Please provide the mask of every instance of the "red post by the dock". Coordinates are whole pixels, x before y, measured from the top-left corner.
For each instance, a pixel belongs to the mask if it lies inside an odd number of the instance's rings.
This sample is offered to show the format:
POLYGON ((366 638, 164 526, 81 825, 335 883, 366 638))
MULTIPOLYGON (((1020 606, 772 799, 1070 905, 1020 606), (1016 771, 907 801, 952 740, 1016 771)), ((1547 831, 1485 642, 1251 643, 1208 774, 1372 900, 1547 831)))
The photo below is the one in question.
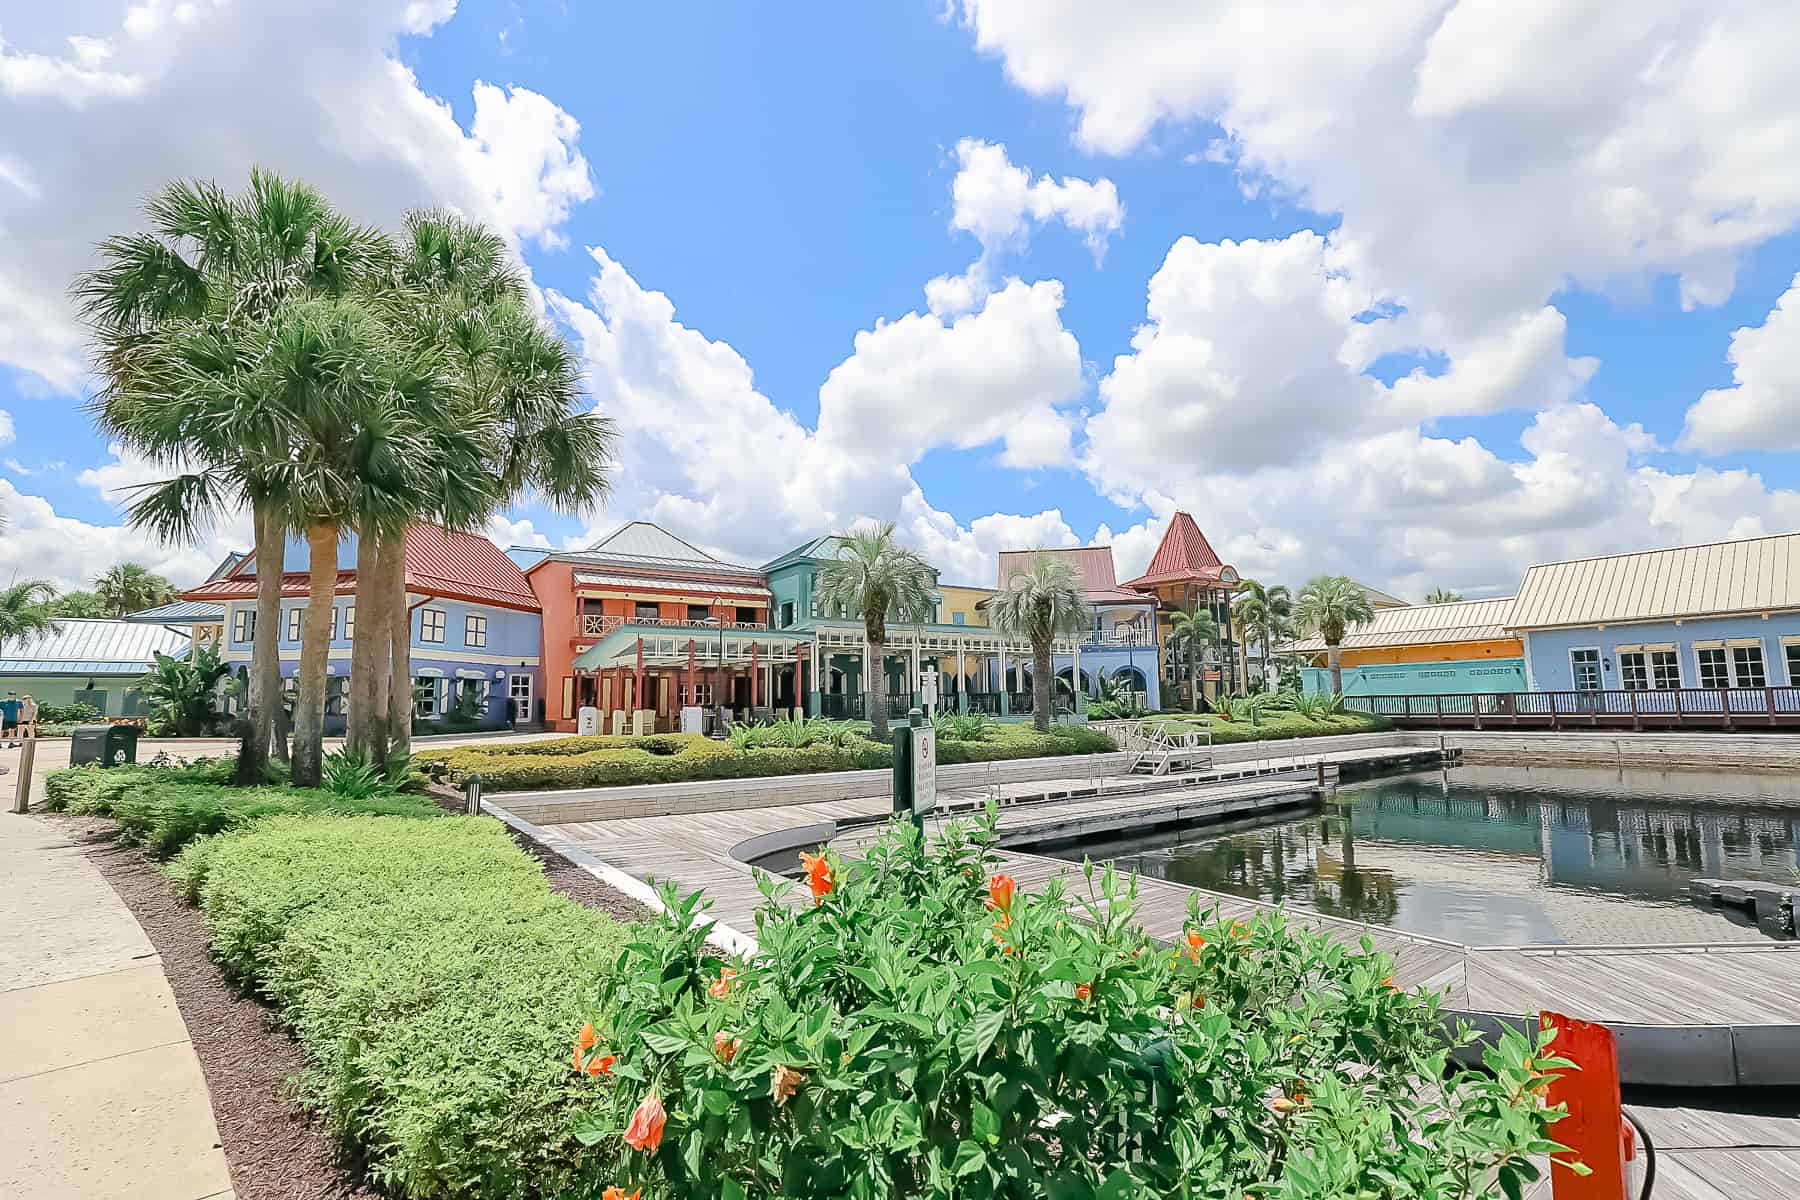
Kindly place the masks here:
POLYGON ((1568 1114, 1549 1128, 1551 1137, 1569 1148, 1570 1153, 1553 1157, 1551 1173, 1553 1200, 1629 1200, 1627 1163, 1635 1153, 1632 1131, 1623 1118, 1615 1036, 1607 1027, 1546 1011, 1540 1015, 1543 1026, 1558 1031, 1549 1052, 1574 1063, 1576 1069, 1557 1072, 1549 1084, 1545 1098, 1550 1105, 1567 1104, 1568 1114), (1584 1176, 1567 1167, 1569 1161, 1579 1161, 1591 1170, 1584 1176))

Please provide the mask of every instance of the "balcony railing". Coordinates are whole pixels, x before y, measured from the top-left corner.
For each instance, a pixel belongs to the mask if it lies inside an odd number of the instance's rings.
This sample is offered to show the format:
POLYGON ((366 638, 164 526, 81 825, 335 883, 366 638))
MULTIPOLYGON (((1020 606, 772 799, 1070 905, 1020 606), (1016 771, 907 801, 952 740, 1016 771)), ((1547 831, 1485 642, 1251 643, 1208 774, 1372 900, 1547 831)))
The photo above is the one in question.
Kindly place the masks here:
POLYGON ((1080 640, 1081 648, 1137 647, 1148 648, 1155 646, 1154 636, 1147 628, 1120 626, 1105 630, 1091 630, 1083 634, 1080 640))
POLYGON ((1719 729, 1800 726, 1800 686, 1750 688, 1691 688, 1648 690, 1581 690, 1536 692, 1347 696, 1345 707, 1393 718, 1397 724, 1473 728, 1529 728, 1574 729, 1598 727, 1639 729, 1697 727, 1719 729))
POLYGON ((767 630, 769 626, 762 622, 721 621, 717 619, 653 618, 625 617, 617 615, 581 614, 578 618, 578 637, 602 637, 626 625, 661 627, 672 627, 714 631, 767 630))

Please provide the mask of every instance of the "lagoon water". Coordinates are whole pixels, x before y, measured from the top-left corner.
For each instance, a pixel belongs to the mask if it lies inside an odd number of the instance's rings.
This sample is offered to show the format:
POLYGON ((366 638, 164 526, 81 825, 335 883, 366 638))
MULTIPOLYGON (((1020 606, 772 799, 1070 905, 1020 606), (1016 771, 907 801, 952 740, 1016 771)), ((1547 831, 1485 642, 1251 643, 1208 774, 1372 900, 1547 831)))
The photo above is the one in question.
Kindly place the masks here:
POLYGON ((1043 851, 1076 861, 1086 857, 1184 884, 1478 945, 1746 941, 1788 936, 1779 928, 1761 928, 1747 915, 1690 901, 1687 883, 1697 876, 1800 884, 1800 781, 1787 776, 1594 769, 1471 766, 1348 784, 1318 811, 1162 832, 1144 838, 1086 842, 1043 851))

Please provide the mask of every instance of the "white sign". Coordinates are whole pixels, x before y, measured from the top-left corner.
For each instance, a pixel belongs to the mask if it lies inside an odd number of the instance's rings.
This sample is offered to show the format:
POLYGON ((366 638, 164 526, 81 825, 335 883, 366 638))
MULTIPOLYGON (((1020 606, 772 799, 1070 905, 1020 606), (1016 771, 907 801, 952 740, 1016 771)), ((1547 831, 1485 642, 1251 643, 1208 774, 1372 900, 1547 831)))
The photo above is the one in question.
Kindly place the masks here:
POLYGON ((929 710, 935 708, 938 702, 938 672, 934 669, 927 669, 919 673, 918 680, 920 706, 929 710))
POLYGON ((935 731, 929 724, 911 730, 913 803, 915 814, 922 816, 934 810, 936 796, 935 773, 935 731))

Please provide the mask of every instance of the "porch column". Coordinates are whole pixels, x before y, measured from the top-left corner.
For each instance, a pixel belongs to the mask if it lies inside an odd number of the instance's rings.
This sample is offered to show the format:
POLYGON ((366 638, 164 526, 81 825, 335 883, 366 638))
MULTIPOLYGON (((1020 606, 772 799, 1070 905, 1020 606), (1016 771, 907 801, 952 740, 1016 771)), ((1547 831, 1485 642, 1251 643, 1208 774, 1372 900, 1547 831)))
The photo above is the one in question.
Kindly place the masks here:
POLYGON ((1072 705, 1078 705, 1085 699, 1087 692, 1081 681, 1080 652, 1080 635, 1076 636, 1072 648, 1072 669, 1071 673, 1072 695, 1072 705))
POLYGON ((639 634, 636 643, 635 680, 633 693, 634 707, 628 711, 634 712, 644 707, 643 700, 643 637, 639 634))
POLYGON ((964 641, 958 637, 956 657, 958 711, 965 714, 968 710, 967 681, 964 671, 964 641))
POLYGON ((916 692, 917 684, 920 674, 920 656, 917 631, 915 631, 910 647, 910 654, 911 672, 906 684, 905 690, 909 696, 916 692))
POLYGON ((826 667, 821 655, 821 644, 817 633, 811 646, 812 687, 809 699, 809 715, 819 715, 822 711, 822 691, 826 676, 826 667))
POLYGON ((758 706, 759 700, 759 643, 753 639, 751 647, 750 664, 750 705, 752 709, 758 706))
POLYGON ((697 703, 695 688, 695 640, 690 637, 688 649, 687 684, 688 693, 687 698, 688 705, 692 705, 697 703))
POLYGON ((1002 639, 999 644, 998 655, 998 682, 997 686, 999 715, 1003 717, 1010 715, 1010 696, 1007 681, 1007 668, 1005 643, 1002 639))

